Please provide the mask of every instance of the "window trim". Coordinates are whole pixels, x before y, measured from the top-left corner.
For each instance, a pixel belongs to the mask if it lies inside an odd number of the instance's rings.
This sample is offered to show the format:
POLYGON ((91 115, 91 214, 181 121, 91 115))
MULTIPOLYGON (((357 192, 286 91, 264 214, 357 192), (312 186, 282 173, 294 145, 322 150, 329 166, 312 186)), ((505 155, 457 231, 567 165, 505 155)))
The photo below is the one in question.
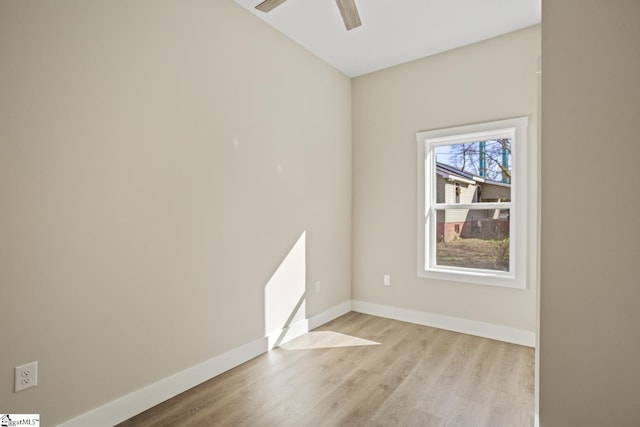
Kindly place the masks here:
MULTIPOLYGON (((527 197, 530 178, 527 169, 527 139, 528 117, 518 117, 508 119, 420 132, 416 134, 418 150, 418 241, 417 274, 420 278, 434 279, 522 289, 527 289, 527 197), (478 209, 498 207, 510 210, 510 265, 509 272, 434 265, 436 237, 436 223, 431 217, 435 206, 439 209, 449 205, 435 203, 436 192, 435 163, 432 147, 485 140, 507 136, 513 137, 511 159, 512 173, 510 202, 488 203, 471 207, 478 209)), ((471 205, 455 204, 454 208, 464 208, 471 205)))

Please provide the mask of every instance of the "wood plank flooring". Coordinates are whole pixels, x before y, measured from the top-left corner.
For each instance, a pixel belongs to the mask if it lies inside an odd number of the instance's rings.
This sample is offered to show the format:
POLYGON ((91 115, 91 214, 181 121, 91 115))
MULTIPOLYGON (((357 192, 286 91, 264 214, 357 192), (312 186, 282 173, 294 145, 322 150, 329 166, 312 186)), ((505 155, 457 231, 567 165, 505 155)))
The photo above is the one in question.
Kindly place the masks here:
POLYGON ((351 312, 319 328, 309 335, 295 340, 239 366, 122 423, 119 427, 174 426, 194 427, 199 426, 378 426, 533 427, 534 371, 534 350, 530 348, 419 325, 351 312))

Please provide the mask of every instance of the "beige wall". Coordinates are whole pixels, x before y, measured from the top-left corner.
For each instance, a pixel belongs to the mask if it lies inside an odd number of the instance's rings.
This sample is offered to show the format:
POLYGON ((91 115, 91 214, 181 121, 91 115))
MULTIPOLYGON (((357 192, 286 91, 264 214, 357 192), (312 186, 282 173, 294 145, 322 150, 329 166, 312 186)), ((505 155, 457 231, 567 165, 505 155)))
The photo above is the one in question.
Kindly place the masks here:
MULTIPOLYGON (((353 82, 353 156, 354 160, 353 239, 353 298, 358 300, 508 326, 532 332, 536 329, 536 275, 534 259, 530 263, 530 286, 526 291, 417 278, 417 159, 416 132, 453 126, 523 116, 529 116, 529 140, 535 142, 537 107, 537 60, 540 53, 540 27, 535 26, 497 38, 357 78, 353 82), (384 273, 392 275, 392 287, 381 285, 384 273)), ((536 164, 536 151, 530 148, 527 153, 531 168, 536 164)), ((535 254, 535 239, 531 238, 530 254, 535 254)), ((536 202, 532 191, 530 203, 534 213, 536 202)), ((530 227, 531 237, 535 236, 535 226, 530 227)))
POLYGON ((638 119, 640 115, 640 20, 640 3, 636 0, 562 0, 543 3, 542 188, 542 219, 540 373, 540 419, 542 427, 631 427, 640 425, 640 306, 640 282, 638 270, 640 255, 639 199, 634 189, 639 180, 640 145, 638 135, 638 119), (606 223, 613 209, 616 213, 616 224, 606 223), (590 179, 598 175, 607 179, 590 179))
POLYGON ((321 280, 321 293, 307 292, 306 315, 312 315, 350 299, 351 257, 351 81, 230 1, 90 1, 2 0, 0 7, 0 296, 2 303, 0 326, 0 411, 19 413, 40 412, 45 425, 53 425, 197 363, 265 335, 264 286, 304 233, 304 254, 297 247, 295 260, 305 260, 307 290, 321 280), (39 387, 13 395, 13 366, 39 360, 39 387))

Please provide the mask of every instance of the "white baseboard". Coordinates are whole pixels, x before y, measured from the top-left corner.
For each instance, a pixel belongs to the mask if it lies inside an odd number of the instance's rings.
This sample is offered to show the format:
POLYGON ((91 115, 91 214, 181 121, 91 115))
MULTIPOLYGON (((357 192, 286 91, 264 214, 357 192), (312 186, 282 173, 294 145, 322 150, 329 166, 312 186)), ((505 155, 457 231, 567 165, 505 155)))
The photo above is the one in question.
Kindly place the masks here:
POLYGON ((314 315, 309 318, 309 329, 312 330, 329 322, 339 317, 352 311, 352 302, 353 301, 349 300, 335 306, 321 313, 314 315))
POLYGON ((266 338, 268 342, 267 349, 271 350, 308 332, 309 330, 309 319, 304 319, 290 325, 285 328, 279 329, 268 334, 266 338))
POLYGON ((438 328, 497 340, 535 348, 535 333, 526 330, 472 320, 413 310, 353 300, 352 303, 352 310, 358 312, 438 328))
POLYGON ((264 337, 248 343, 180 372, 165 378, 63 423, 58 427, 82 427, 86 426, 109 427, 121 422, 214 377, 262 354, 275 346, 282 344, 352 311, 470 334, 531 347, 535 347, 535 334, 529 331, 476 321, 353 300, 344 302, 331 308, 264 337))
POLYGON ((351 311, 351 301, 346 301, 323 312, 292 324, 285 328, 277 330, 267 335, 268 343, 268 349, 270 350, 296 338, 351 311))
POLYGON ((112 426, 125 420, 218 375, 267 351, 267 341, 265 337, 246 344, 149 385, 88 412, 58 425, 61 427, 112 426))
POLYGON ((278 338, 282 337, 280 344, 290 340, 338 317, 351 311, 351 301, 347 301, 309 318, 298 322, 285 329, 273 333, 267 336, 248 343, 180 372, 165 378, 72 419, 62 423, 57 427, 110 427, 126 420, 158 404, 231 369, 268 351, 278 338))

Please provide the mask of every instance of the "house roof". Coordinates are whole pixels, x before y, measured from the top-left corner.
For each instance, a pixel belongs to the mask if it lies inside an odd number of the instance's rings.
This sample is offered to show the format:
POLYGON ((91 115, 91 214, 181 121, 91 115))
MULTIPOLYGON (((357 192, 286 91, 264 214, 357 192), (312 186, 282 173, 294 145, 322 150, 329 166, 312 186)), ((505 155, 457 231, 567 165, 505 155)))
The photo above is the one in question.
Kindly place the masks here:
POLYGON ((459 169, 447 164, 439 162, 436 162, 436 173, 446 179, 472 184, 482 183, 506 187, 510 187, 510 184, 486 179, 459 169))

